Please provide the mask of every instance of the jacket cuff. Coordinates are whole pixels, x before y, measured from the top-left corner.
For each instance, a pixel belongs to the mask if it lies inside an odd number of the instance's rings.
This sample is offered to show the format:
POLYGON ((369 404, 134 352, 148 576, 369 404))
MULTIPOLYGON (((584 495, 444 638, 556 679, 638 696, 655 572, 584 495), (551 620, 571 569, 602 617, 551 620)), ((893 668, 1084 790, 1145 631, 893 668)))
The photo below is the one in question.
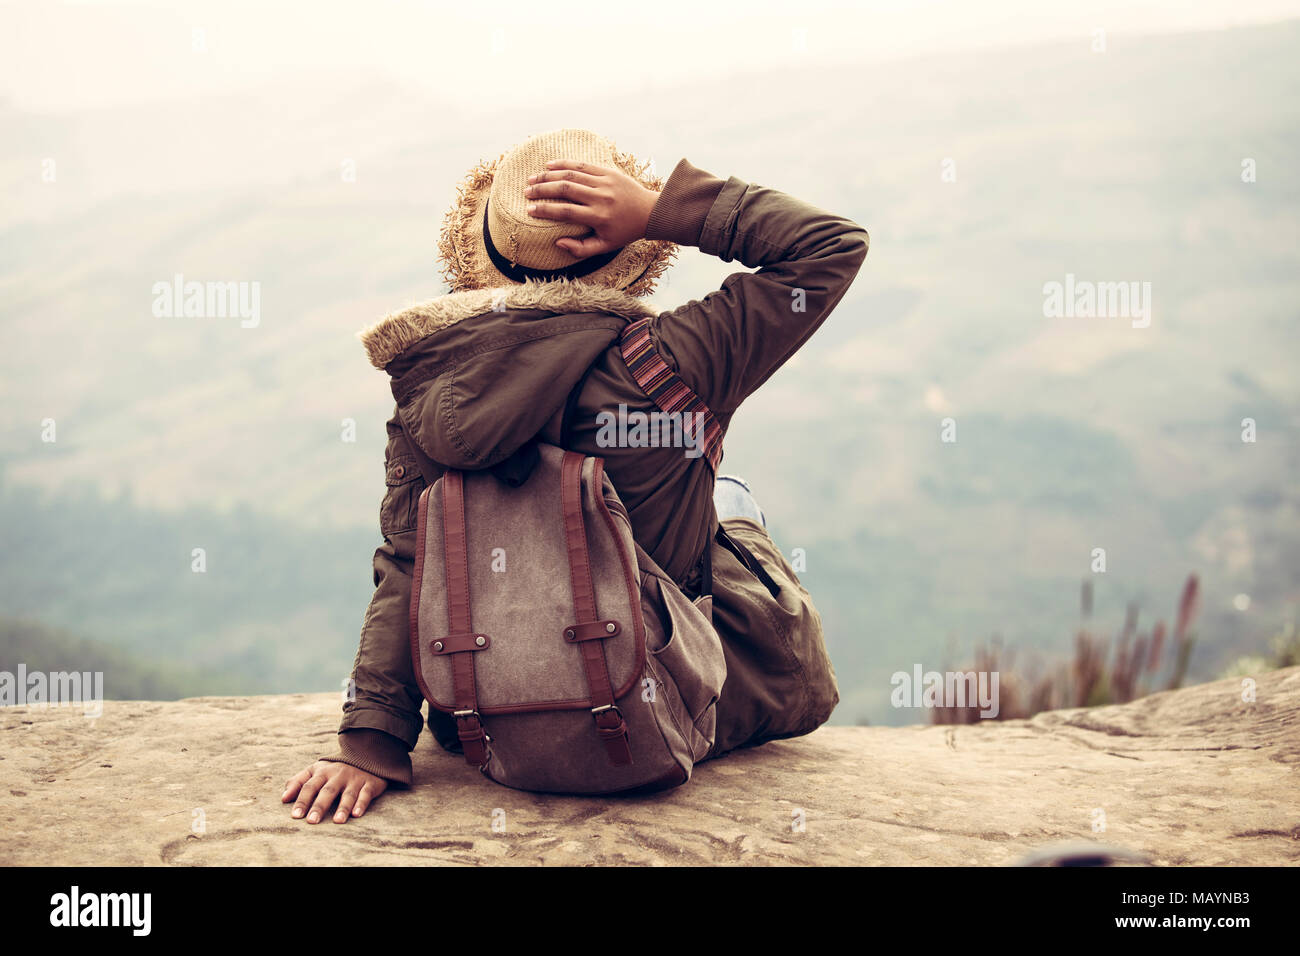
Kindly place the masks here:
POLYGON ((344 715, 339 726, 339 733, 349 732, 362 729, 381 731, 392 736, 405 743, 408 751, 414 749, 422 732, 423 720, 419 711, 397 713, 371 705, 360 705, 356 703, 344 704, 344 715))
POLYGON ((708 214, 727 181, 698 168, 682 157, 672 172, 652 209, 645 231, 645 239, 670 241, 682 245, 697 246, 708 214))
POLYGON ((339 752, 319 758, 324 761, 341 762, 384 778, 392 783, 410 786, 413 781, 412 769, 409 753, 403 741, 383 732, 364 728, 338 733, 339 752))

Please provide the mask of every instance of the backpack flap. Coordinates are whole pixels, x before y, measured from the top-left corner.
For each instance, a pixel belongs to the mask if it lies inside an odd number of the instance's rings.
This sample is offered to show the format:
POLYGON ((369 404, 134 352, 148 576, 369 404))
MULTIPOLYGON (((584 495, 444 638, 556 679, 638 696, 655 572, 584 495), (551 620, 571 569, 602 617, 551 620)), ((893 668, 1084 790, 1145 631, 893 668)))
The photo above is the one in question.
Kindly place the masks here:
MULTIPOLYGON (((625 517, 613 515, 605 505, 603 462, 539 443, 537 464, 525 484, 513 488, 484 472, 449 472, 421 495, 411 605, 412 660, 422 692, 434 708, 450 713, 470 709, 480 716, 556 710, 600 709, 595 717, 602 736, 619 736, 616 701, 636 688, 645 665, 645 641, 634 543, 625 517), (473 677, 473 707, 466 689, 457 690, 458 677, 462 686, 473 677)), ((475 734, 474 722, 466 715, 458 721, 475 734)))

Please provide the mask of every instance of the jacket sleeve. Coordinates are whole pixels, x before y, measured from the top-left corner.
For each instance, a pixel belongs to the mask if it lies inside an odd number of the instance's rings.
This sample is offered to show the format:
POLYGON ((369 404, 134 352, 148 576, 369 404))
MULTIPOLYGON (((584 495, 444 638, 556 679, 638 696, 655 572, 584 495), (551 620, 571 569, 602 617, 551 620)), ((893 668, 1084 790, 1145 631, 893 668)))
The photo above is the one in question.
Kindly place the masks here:
POLYGON ((690 245, 728 262, 736 260, 758 272, 738 272, 724 279, 721 289, 660 316, 651 324, 656 347, 717 415, 729 415, 801 347, 830 314, 850 286, 867 254, 869 241, 867 230, 848 219, 825 211, 782 192, 731 177, 723 180, 681 159, 664 186, 647 223, 646 237, 690 245))
POLYGON ((375 590, 364 619, 350 687, 353 692, 343 706, 343 717, 338 736, 338 751, 320 759, 348 763, 396 783, 409 785, 413 780, 409 752, 416 745, 422 729, 421 708, 424 700, 414 676, 409 643, 409 613, 419 496, 425 485, 415 458, 395 417, 388 423, 389 439, 386 455, 386 491, 380 510, 380 526, 385 543, 375 551, 373 562, 375 590))

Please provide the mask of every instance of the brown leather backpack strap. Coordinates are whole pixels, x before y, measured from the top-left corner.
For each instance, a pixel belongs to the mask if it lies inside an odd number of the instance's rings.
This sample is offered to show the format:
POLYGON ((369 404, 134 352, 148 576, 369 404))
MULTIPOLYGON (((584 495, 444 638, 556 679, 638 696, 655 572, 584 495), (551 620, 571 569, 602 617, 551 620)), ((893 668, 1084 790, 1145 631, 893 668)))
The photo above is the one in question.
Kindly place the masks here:
POLYGON ((566 630, 565 639, 575 645, 581 654, 589 688, 597 732, 604 743, 611 762, 616 765, 632 764, 628 731, 623 715, 616 704, 602 640, 593 638, 591 624, 604 623, 605 636, 613 637, 621 630, 616 622, 599 622, 591 568, 591 559, 582 511, 582 470, 584 455, 565 451, 561 466, 561 496, 566 543, 576 621, 566 630))
POLYGON ((488 737, 478 711, 475 669, 475 652, 487 646, 487 638, 481 646, 473 638, 469 584, 469 574, 463 474, 449 469, 442 477, 445 576, 450 633, 436 652, 450 654, 453 667, 454 716, 466 762, 484 770, 489 760, 488 737))

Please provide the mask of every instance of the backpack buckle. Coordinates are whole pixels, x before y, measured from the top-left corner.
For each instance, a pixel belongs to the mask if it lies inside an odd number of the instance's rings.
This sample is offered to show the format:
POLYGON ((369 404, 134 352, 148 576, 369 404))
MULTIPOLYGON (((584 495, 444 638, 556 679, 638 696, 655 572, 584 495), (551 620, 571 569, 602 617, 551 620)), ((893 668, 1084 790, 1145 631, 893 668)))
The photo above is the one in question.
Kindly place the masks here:
POLYGON ((628 740, 628 730, 623 714, 616 704, 607 704, 591 708, 598 735, 604 743, 611 762, 617 765, 627 765, 633 763, 628 740))
POLYGON ((608 704, 592 708, 591 712, 595 721, 598 732, 602 738, 607 739, 626 735, 627 731, 624 716, 616 704, 608 704))
POLYGON ((452 716, 458 721, 458 731, 463 741, 467 734, 471 737, 481 737, 486 740, 490 740, 483 725, 481 716, 477 710, 471 709, 453 711, 452 716), (467 730, 461 722, 473 719, 474 725, 467 730))
POLYGON ((488 746, 492 739, 487 733, 479 713, 474 709, 465 709, 451 712, 457 723, 457 733, 462 745, 466 762, 479 767, 483 771, 490 760, 491 752, 488 746))

